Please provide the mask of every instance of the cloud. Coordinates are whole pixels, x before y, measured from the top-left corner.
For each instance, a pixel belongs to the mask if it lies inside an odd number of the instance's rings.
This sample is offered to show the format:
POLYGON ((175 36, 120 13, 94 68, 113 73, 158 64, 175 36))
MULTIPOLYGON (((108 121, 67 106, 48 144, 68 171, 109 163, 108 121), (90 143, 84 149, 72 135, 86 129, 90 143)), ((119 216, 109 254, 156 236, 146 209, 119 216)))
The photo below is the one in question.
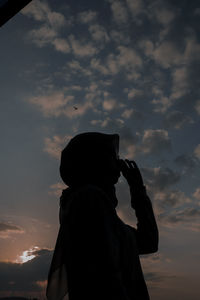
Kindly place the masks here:
POLYGON ((154 45, 152 41, 148 39, 140 41, 140 45, 144 50, 145 54, 153 59, 156 63, 160 65, 166 69, 173 67, 179 68, 174 72, 174 78, 181 83, 183 80, 187 83, 186 79, 187 73, 187 69, 190 63, 194 61, 198 61, 200 58, 200 45, 193 36, 189 37, 187 36, 184 41, 184 47, 181 48, 179 44, 176 44, 173 40, 167 39, 161 42, 156 45, 154 45))
POLYGON ((155 107, 154 112, 159 113, 165 113, 168 109, 169 108, 171 107, 172 103, 171 99, 168 97, 163 96, 158 99, 154 99, 152 100, 152 104, 156 106, 156 109, 155 107))
POLYGON ((84 11, 79 13, 77 17, 77 18, 80 23, 87 24, 95 20, 96 20, 97 16, 97 12, 96 11, 88 10, 89 11, 84 11))
POLYGON ((101 59, 97 59, 95 58, 91 60, 91 67, 99 72, 104 75, 114 75, 118 73, 120 69, 119 62, 118 64, 117 57, 113 54, 109 54, 106 59, 104 63, 99 60, 101 59))
POLYGON ((178 166, 183 168, 183 172, 185 173, 192 170, 197 166, 198 162, 197 158, 194 155, 182 154, 178 156, 177 156, 174 161, 175 161, 175 162, 178 166))
POLYGON ((198 144, 194 150, 194 154, 199 160, 200 158, 200 144, 198 144))
POLYGON ((111 10, 113 15, 113 19, 114 19, 116 23, 120 24, 122 23, 126 23, 128 20, 128 14, 126 6, 120 1, 116 0, 109 0, 109 1, 111 4, 111 10))
POLYGON ((132 131, 129 127, 123 126, 118 130, 118 131, 120 135, 120 150, 122 157, 126 157, 128 159, 133 159, 136 155, 138 149, 137 146, 139 140, 138 133, 132 132, 132 131))
POLYGON ((101 62, 100 60, 95 58, 91 60, 91 66, 94 70, 95 69, 104 75, 113 75, 117 74, 122 70, 124 70, 126 76, 129 80, 136 79, 141 75, 138 73, 138 69, 140 69, 142 65, 142 60, 135 50, 129 47, 123 46, 121 45, 117 47, 117 54, 114 54, 110 53, 105 60, 105 62, 101 62))
POLYGON ((171 74, 171 91, 169 95, 168 96, 164 95, 163 91, 155 87, 153 87, 153 92, 155 96, 155 97, 152 102, 152 104, 156 106, 155 107, 154 112, 160 113, 164 113, 173 105, 177 102, 176 100, 184 97, 189 93, 190 89, 189 76, 189 72, 188 67, 184 66, 185 67, 181 66, 181 67, 177 66, 172 69, 171 74))
POLYGON ((130 89, 125 89, 125 92, 129 93, 128 94, 128 99, 132 99, 136 97, 141 95, 142 93, 142 91, 138 89, 132 88, 130 89))
POLYGON ((129 119, 132 115, 134 111, 133 109, 125 109, 122 114, 122 117, 126 119, 129 119))
POLYGON ((156 155, 164 151, 168 151, 171 150, 171 141, 166 130, 160 129, 154 129, 156 130, 150 129, 148 129, 144 131, 144 135, 143 136, 141 150, 142 148, 143 153, 150 153, 156 155))
POLYGON ((158 21, 159 22, 163 25, 166 26, 170 24, 174 19, 176 15, 175 15, 174 11, 170 10, 165 7, 162 7, 162 8, 155 10, 155 15, 158 21))
POLYGON ((165 224, 165 226, 172 227, 174 227, 174 224, 181 225, 186 227, 191 230, 199 232, 200 228, 199 216, 200 212, 200 208, 198 207, 190 207, 192 206, 184 208, 184 207, 174 209, 174 210, 167 214, 165 213, 160 215, 159 218, 161 221, 161 222, 165 224))
POLYGON ((79 116, 83 116, 89 109, 94 109, 94 105, 90 98, 87 100, 87 94, 85 97, 87 101, 82 101, 84 102, 82 103, 80 102, 76 104, 73 107, 71 106, 66 109, 64 114, 69 118, 71 119, 79 116))
POLYGON ((91 76, 92 74, 91 70, 89 70, 89 69, 82 66, 81 65, 79 61, 77 60, 70 60, 72 61, 68 62, 67 67, 66 69, 70 68, 70 72, 72 72, 72 73, 77 75, 81 74, 82 77, 82 75, 87 76, 91 76))
MULTIPOLYGON (((183 226, 190 230, 195 231, 199 231, 200 227, 200 223, 198 217, 200 211, 200 207, 196 203, 192 197, 188 197, 183 191, 179 190, 170 190, 166 186, 164 189, 156 190, 155 188, 152 194, 152 199, 154 199, 154 204, 156 208, 156 212, 157 218, 162 226, 173 228, 175 224, 183 226)), ((196 189, 192 196, 197 199, 199 195, 198 189, 196 189)))
POLYGON ((93 126, 100 125, 107 132, 114 133, 118 133, 120 137, 120 156, 125 157, 128 159, 133 159, 135 156, 138 150, 137 146, 139 139, 138 132, 134 133, 130 128, 124 125, 124 121, 123 120, 118 118, 115 119, 108 117, 106 119, 102 120, 92 120, 91 123, 93 126))
POLYGON ((34 19, 41 24, 38 28, 30 31, 28 36, 30 41, 36 44, 37 46, 42 47, 49 45, 53 45, 57 51, 64 53, 69 53, 71 50, 68 43, 66 39, 60 38, 59 32, 65 25, 69 26, 70 21, 66 22, 64 15, 58 12, 52 11, 50 7, 46 1, 41 1, 37 0, 33 1, 22 10, 23 14, 34 19))
POLYGON ((132 15, 135 17, 141 13, 142 11, 143 13, 143 1, 141 0, 126 0, 127 4, 128 7, 132 15))
MULTIPOLYGON (((186 100, 186 96, 191 97, 191 91, 194 91, 196 88, 194 83, 195 77, 193 64, 195 64, 199 61, 200 57, 200 45, 194 36, 194 34, 190 35, 192 36, 187 35, 183 41, 182 39, 182 47, 181 44, 174 41, 168 37, 163 41, 159 43, 155 44, 149 39, 143 40, 139 43, 143 50, 146 55, 151 58, 157 64, 165 69, 169 69, 169 75, 171 79, 171 86, 167 85, 161 83, 160 92, 154 96, 152 103, 155 107, 153 112, 160 113, 165 113, 169 108, 178 103, 177 100, 182 98, 186 100), (166 87, 171 92, 166 94, 164 91, 166 87)), ((196 102, 195 108, 198 114, 198 102, 195 98, 192 102, 196 102)), ((188 122, 192 121, 189 117, 188 122)), ((165 81, 169 83, 169 80, 165 81)), ((186 120, 185 118, 184 124, 186 120)))
POLYGON ((130 38, 129 36, 124 34, 124 32, 119 30, 114 30, 114 29, 109 32, 110 36, 114 42, 115 41, 118 44, 129 44, 130 42, 130 38))
POLYGON ((171 99, 178 99, 182 97, 186 94, 187 94, 189 88, 189 84, 188 71, 186 67, 178 67, 180 68, 176 68, 172 73, 172 81, 173 79, 172 88, 171 99))
POLYGON ((174 20, 176 16, 175 10, 173 7, 173 10, 164 6, 162 2, 157 2, 158 5, 154 6, 154 8, 151 13, 152 13, 151 19, 152 18, 156 19, 159 23, 166 27, 167 26, 174 20))
POLYGON ((149 39, 141 39, 138 44, 139 46, 142 50, 146 56, 152 56, 152 54, 153 56, 154 46, 153 42, 149 39))
POLYGON ((118 48, 119 53, 116 58, 116 64, 120 66, 119 67, 125 70, 125 73, 128 80, 132 80, 137 79, 140 77, 140 73, 138 73, 138 70, 142 67, 143 63, 141 58, 133 48, 122 46, 118 46, 117 50, 118 48))
POLYGON ((108 68, 103 64, 102 64, 100 60, 96 58, 93 58, 90 63, 91 64, 91 68, 94 69, 99 72, 103 74, 104 75, 108 75, 110 72, 108 68))
POLYGON ((149 188, 155 191, 162 191, 174 185, 179 182, 181 177, 179 173, 167 167, 156 167, 154 168, 142 168, 142 172, 144 175, 144 179, 149 188))
POLYGON ((164 274, 161 272, 145 272, 144 275, 145 281, 148 281, 146 282, 150 284, 154 283, 158 283, 165 280, 167 278, 172 278, 176 276, 170 276, 166 274, 168 273, 164 273, 164 274))
POLYGON ((193 34, 191 37, 191 35, 186 38, 186 44, 184 54, 184 62, 188 64, 192 62, 196 62, 200 60, 200 42, 199 44, 195 36, 193 34))
POLYGON ((65 113, 67 106, 67 104, 71 104, 74 98, 74 96, 73 95, 69 95, 65 96, 64 93, 55 91, 51 94, 46 96, 42 96, 34 97, 29 99, 29 102, 37 106, 42 113, 47 117, 54 116, 56 117, 60 115, 65 113))
POLYGON ((200 200, 200 188, 197 188, 193 194, 193 197, 198 200, 200 200))
POLYGON ((98 52, 98 49, 90 42, 83 41, 76 39, 74 35, 70 35, 69 38, 69 39, 73 52, 76 56, 83 57, 92 56, 98 52))
POLYGON ((57 28, 59 28, 65 25, 65 18, 62 14, 51 10, 47 2, 48 1, 45 1, 35 0, 28 5, 21 11, 22 13, 23 14, 31 17, 35 19, 36 21, 45 22, 49 23, 52 27, 57 28))
POLYGON ((42 249, 34 251, 35 258, 24 263, 0 262, 0 288, 1 292, 20 292, 24 294, 32 292, 40 292, 44 289, 45 285, 38 284, 38 282, 44 282, 47 278, 49 268, 52 256, 52 251, 48 249, 42 249))
POLYGON ((196 102, 195 109, 200 116, 200 100, 199 100, 196 102))
POLYGON ((7 221, 6 222, 2 221, 0 223, 0 238, 3 239, 8 239, 12 238, 17 234, 21 234, 25 232, 23 228, 19 226, 7 221))
POLYGON ((56 183, 50 186, 50 189, 49 194, 57 197, 58 199, 61 195, 63 190, 67 188, 66 184, 62 183, 63 182, 59 182, 57 183, 56 183))
POLYGON ((192 118, 184 114, 183 112, 179 111, 172 111, 165 116, 163 122, 164 127, 168 128, 177 129, 181 129, 184 125, 188 124, 192 124, 193 122, 192 118))
POLYGON ((14 232, 12 231, 17 232, 21 232, 23 231, 21 227, 18 226, 11 223, 0 222, 0 232, 6 232, 10 231, 9 232, 11 231, 14 232))
POLYGON ((51 156, 57 159, 60 159, 61 153, 64 147, 72 137, 73 136, 65 136, 63 137, 56 135, 51 138, 45 138, 44 142, 45 146, 44 147, 44 151, 48 153, 51 156))
POLYGON ((165 191, 161 190, 161 191, 155 193, 154 195, 154 199, 156 202, 158 207, 163 211, 167 211, 167 209, 172 208, 179 207, 177 206, 184 205, 190 203, 191 203, 191 199, 189 197, 185 196, 184 192, 180 191, 181 190, 165 191))
POLYGON ((116 100, 112 99, 105 99, 103 102, 103 109, 107 110, 105 111, 110 111, 116 108, 116 103, 117 105, 116 100))
POLYGON ((46 46, 48 44, 52 44, 56 38, 57 37, 57 33, 54 29, 49 27, 50 26, 44 25, 38 29, 34 29, 29 33, 29 37, 31 41, 35 43, 37 46, 42 47, 46 46))
POLYGON ((117 74, 119 71, 119 66, 118 62, 116 58, 113 54, 109 54, 106 60, 106 65, 109 71, 108 72, 113 75, 117 74))
POLYGON ((183 56, 180 52, 175 45, 175 44, 170 41, 164 41, 164 42, 160 44, 157 48, 154 49, 152 53, 154 60, 158 63, 164 68, 169 68, 175 65, 176 66, 182 63, 183 61, 183 56))
POLYGON ((68 42, 67 41, 67 40, 60 38, 55 38, 52 42, 52 43, 55 47, 56 50, 61 52, 64 53, 69 53, 71 50, 68 42))
MULTIPOLYGON (((91 99, 87 99, 87 96, 82 102, 78 102, 74 103, 74 95, 70 95, 70 94, 67 95, 66 96, 64 92, 53 91, 52 94, 48 94, 45 96, 39 96, 31 98, 28 101, 32 104, 33 104, 42 112, 45 117, 58 117, 62 115, 65 116, 70 119, 80 116, 84 115, 88 110, 94 107, 94 103, 92 103, 91 99)), ((70 88, 65 89, 70 91, 70 88)))
POLYGON ((109 41, 109 37, 107 32, 105 28, 102 26, 98 24, 93 24, 89 26, 89 32, 90 32, 92 37, 94 41, 104 43, 109 41))
POLYGON ((142 60, 141 58, 136 52, 133 48, 131 48, 123 46, 118 46, 119 54, 117 58, 118 64, 128 69, 131 67, 131 68, 135 68, 135 67, 143 65, 142 64, 142 60))

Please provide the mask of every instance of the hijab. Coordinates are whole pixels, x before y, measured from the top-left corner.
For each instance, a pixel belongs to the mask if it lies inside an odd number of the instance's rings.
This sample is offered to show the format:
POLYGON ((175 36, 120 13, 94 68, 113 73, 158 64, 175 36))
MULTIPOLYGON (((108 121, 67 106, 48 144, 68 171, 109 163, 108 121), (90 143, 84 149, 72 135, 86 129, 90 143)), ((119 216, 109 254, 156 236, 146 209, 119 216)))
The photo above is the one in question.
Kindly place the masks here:
POLYGON ((95 184, 99 186, 106 185, 111 185, 117 182, 120 175, 120 171, 116 169, 116 167, 111 166, 113 159, 117 161, 118 154, 119 148, 119 134, 107 134, 96 132, 88 132, 79 134, 72 138, 64 149, 61 154, 60 175, 65 184, 71 187, 75 187, 79 186, 83 184, 95 184))

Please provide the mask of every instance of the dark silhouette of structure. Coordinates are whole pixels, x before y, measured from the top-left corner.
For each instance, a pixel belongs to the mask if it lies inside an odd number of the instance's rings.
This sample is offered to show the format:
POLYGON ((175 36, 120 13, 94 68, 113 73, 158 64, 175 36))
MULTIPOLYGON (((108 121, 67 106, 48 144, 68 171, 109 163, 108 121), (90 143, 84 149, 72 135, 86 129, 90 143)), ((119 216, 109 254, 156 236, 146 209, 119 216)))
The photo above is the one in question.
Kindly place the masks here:
POLYGON ((62 152, 61 158, 60 173, 63 180, 69 187, 63 191, 60 201, 60 228, 48 278, 47 295, 47 300, 60 300, 67 294, 70 300, 78 300, 82 299, 93 300, 148 300, 149 296, 140 264, 139 255, 156 252, 158 248, 158 231, 150 199, 147 195, 139 169, 134 161, 119 159, 118 153, 119 147, 119 136, 115 134, 107 134, 90 132, 77 135, 71 140, 62 152), (117 198, 115 192, 115 187, 121 172, 126 179, 130 188, 131 206, 135 211, 138 221, 136 229, 124 223, 116 214, 117 198))
POLYGON ((29 3, 33 0, 0 0, 0 27, 3 25, 10 19, 15 15, 23 8, 29 3))

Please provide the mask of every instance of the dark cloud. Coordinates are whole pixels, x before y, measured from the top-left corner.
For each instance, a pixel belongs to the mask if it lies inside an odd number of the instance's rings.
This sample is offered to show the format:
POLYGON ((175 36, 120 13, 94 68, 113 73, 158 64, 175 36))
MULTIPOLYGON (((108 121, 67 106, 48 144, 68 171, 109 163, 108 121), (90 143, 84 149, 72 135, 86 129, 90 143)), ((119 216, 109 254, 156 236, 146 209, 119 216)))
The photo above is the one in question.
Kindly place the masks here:
POLYGON ((19 232, 23 231, 22 228, 19 227, 19 226, 11 224, 11 223, 0 222, 0 232, 15 231, 21 231, 19 232))
POLYGON ((172 191, 165 191, 159 192, 154 195, 154 199, 156 199, 157 205, 160 209, 165 210, 176 207, 182 204, 184 205, 184 204, 192 201, 187 197, 186 197, 184 193, 178 190, 174 190, 172 191))
POLYGON ((163 273, 165 274, 158 272, 147 272, 145 273, 144 274, 145 280, 150 283, 155 282, 153 283, 157 283, 163 281, 167 278, 173 278, 176 276, 171 276, 166 273, 167 274, 163 273))
POLYGON ((156 130, 150 129, 148 129, 144 131, 144 133, 142 141, 142 147, 141 147, 144 153, 148 153, 150 154, 157 155, 164 151, 170 151, 171 149, 171 141, 167 131, 162 129, 154 129, 156 130))
POLYGON ((35 291, 39 291, 43 288, 36 282, 47 280, 48 271, 50 266, 50 262, 52 257, 52 251, 45 249, 41 249, 31 253, 37 256, 35 258, 25 263, 21 264, 9 262, 0 262, 0 290, 3 291, 30 292, 35 291))
POLYGON ((184 125, 193 123, 192 118, 184 114, 183 112, 179 111, 173 111, 166 115, 166 116, 163 121, 163 126, 168 129, 168 128, 175 129, 181 129, 184 125))
POLYGON ((144 179, 147 184, 151 189, 159 191, 160 189, 161 191, 173 185, 174 185, 179 182, 181 177, 179 173, 167 167, 162 168, 160 167, 156 168, 142 168, 142 172, 144 176, 144 179))
POLYGON ((189 207, 183 208, 185 207, 178 208, 167 213, 168 212, 165 212, 159 215, 158 218, 163 224, 170 226, 174 226, 174 224, 181 225, 183 225, 190 229, 195 231, 199 231, 200 227, 199 217, 200 213, 200 208, 196 206, 197 207, 189 207))
POLYGON ((199 160, 193 155, 186 154, 182 154, 178 156, 177 156, 174 161, 176 164, 178 166, 182 168, 183 168, 184 171, 188 171, 192 170, 199 164, 199 160))

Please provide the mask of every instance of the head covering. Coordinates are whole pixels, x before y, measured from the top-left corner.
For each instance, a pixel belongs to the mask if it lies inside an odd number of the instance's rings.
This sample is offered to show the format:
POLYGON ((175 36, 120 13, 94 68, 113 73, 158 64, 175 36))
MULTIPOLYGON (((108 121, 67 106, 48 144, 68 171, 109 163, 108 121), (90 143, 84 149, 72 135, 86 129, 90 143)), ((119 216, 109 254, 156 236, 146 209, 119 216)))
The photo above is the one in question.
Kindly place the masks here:
POLYGON ((79 134, 72 138, 62 152, 61 155, 60 174, 62 179, 68 186, 72 186, 79 185, 85 183, 93 183, 96 181, 101 181, 108 170, 109 166, 109 163, 112 158, 117 158, 119 149, 119 134, 107 134, 96 132, 88 132, 79 134))

